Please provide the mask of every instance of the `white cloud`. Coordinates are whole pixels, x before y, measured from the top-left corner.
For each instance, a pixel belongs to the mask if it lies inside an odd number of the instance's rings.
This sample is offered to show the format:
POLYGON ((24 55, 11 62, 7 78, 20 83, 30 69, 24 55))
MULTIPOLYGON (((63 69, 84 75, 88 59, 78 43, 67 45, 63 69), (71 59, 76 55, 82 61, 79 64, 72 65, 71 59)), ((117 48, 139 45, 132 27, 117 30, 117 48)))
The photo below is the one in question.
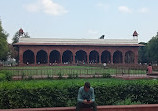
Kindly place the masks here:
POLYGON ((133 11, 131 10, 126 6, 119 6, 118 9, 120 12, 127 13, 131 13, 133 11))
POLYGON ((107 11, 109 9, 110 5, 102 3, 99 3, 95 6, 100 7, 98 8, 105 10, 103 11, 107 11))
POLYGON ((92 29, 88 30, 88 34, 93 35, 97 35, 99 32, 95 30, 90 30, 92 29))
POLYGON ((34 3, 26 5, 25 8, 30 12, 36 12, 40 11, 41 7, 41 5, 39 1, 36 3, 34 3))
POLYGON ((65 8, 64 10, 64 7, 59 4, 54 2, 51 0, 39 0, 35 3, 29 4, 25 6, 26 9, 31 12, 43 12, 50 15, 57 16, 62 15, 68 12, 65 8))
POLYGON ((146 8, 142 8, 137 11, 140 13, 148 13, 149 11, 150 10, 146 8))
POLYGON ((42 3, 44 7, 44 12, 51 15, 61 15, 67 13, 68 11, 63 8, 65 7, 62 7, 62 6, 58 4, 53 2, 54 1, 48 0, 42 0, 42 3))
POLYGON ((86 36, 88 36, 85 38, 90 39, 97 39, 100 35, 99 36, 99 31, 91 29, 90 28, 87 32, 86 36))

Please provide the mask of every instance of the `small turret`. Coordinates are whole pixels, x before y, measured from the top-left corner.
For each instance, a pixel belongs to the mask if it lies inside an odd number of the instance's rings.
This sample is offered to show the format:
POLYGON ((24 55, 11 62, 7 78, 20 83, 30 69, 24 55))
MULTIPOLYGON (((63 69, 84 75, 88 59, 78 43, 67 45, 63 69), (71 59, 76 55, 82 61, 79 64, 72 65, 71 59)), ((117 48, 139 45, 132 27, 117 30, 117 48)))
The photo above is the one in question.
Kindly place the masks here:
POLYGON ((23 35, 23 33, 24 33, 22 28, 20 28, 19 31, 19 36, 23 35))
POLYGON ((133 39, 138 39, 138 34, 135 30, 133 34, 133 39))

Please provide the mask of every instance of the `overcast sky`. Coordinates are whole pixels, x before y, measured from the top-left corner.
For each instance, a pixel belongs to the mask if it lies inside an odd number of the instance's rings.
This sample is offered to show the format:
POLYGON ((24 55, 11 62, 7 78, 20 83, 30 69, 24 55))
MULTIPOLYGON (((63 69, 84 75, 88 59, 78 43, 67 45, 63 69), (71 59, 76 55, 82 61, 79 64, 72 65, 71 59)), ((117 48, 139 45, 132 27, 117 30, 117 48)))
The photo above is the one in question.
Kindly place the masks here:
POLYGON ((139 42, 148 42, 151 38, 157 34, 158 30, 158 0, 0 0, 0 18, 2 22, 2 26, 5 31, 9 33, 8 41, 10 42, 16 32, 21 28, 26 32, 28 32, 31 38, 61 38, 84 39, 98 39, 101 35, 105 35, 105 38, 110 39, 133 39, 132 35, 135 30, 137 31, 139 35, 138 38, 139 42))

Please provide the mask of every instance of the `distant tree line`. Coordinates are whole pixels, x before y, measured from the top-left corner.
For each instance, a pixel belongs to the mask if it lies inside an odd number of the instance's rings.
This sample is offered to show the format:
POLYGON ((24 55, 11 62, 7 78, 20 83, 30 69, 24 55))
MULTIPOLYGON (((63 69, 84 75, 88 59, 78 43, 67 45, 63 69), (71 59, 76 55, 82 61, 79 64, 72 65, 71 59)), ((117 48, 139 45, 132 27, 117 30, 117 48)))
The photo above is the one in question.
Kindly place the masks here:
POLYGON ((153 38, 146 43, 142 42, 138 43, 141 44, 145 45, 143 46, 145 47, 140 47, 139 50, 139 57, 138 62, 141 63, 147 63, 158 64, 158 32, 157 35, 153 37, 151 37, 153 38))
POLYGON ((12 58, 16 58, 14 59, 18 60, 18 48, 14 47, 13 48, 13 44, 19 42, 19 38, 22 37, 26 38, 30 38, 30 37, 27 32, 25 34, 24 31, 22 35, 19 34, 19 31, 16 32, 12 39, 12 43, 10 45, 7 41, 7 37, 10 35, 2 28, 2 23, 0 19, 0 61, 4 61, 7 60, 8 55, 12 56, 10 57, 12 58))
POLYGON ((0 21, 0 60, 6 60, 7 59, 7 55, 9 50, 7 40, 7 38, 9 34, 3 30, 1 23, 1 19, 0 21))
MULTIPOLYGON (((12 57, 16 59, 17 63, 19 59, 18 53, 18 49, 19 51, 18 47, 13 47, 13 43, 14 44, 19 42, 19 38, 21 37, 26 38, 30 38, 30 37, 27 32, 25 34, 24 31, 22 35, 18 33, 20 32, 18 30, 14 35, 12 39, 12 44, 10 50, 11 48, 10 52, 12 57)), ((22 30, 22 29, 21 28, 21 30, 22 30)))

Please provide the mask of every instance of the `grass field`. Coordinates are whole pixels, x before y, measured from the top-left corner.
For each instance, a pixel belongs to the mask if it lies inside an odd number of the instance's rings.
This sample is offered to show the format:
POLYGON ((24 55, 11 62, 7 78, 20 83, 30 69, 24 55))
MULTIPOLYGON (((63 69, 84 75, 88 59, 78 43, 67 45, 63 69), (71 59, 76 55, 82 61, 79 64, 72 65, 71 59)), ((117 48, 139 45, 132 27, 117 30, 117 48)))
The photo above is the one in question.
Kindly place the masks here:
POLYGON ((125 68, 127 69, 121 68, 114 68, 116 69, 110 68, 96 67, 80 66, 47 66, 31 67, 27 66, 29 67, 4 67, 3 70, 7 70, 8 71, 13 75, 60 75, 58 74, 63 75, 83 75, 81 74, 85 75, 92 74, 98 75, 96 74, 106 74, 104 73, 113 74, 144 74, 147 72, 144 70, 133 69, 127 68, 129 69, 125 68))

